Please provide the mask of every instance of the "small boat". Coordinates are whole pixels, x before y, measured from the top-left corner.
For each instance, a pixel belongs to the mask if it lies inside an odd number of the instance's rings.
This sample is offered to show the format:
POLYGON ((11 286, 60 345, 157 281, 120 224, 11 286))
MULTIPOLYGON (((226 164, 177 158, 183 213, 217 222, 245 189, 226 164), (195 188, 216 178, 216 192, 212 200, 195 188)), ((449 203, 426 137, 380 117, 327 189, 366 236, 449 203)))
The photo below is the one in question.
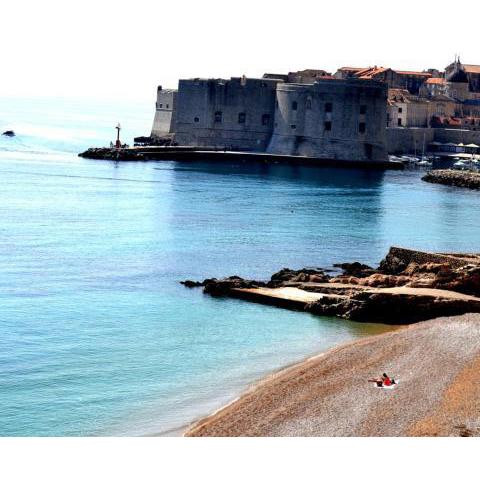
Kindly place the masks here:
POLYGON ((432 162, 431 162, 427 160, 422 160, 417 163, 417 166, 426 167, 432 166, 432 162))
POLYGON ((455 162, 452 167, 453 169, 462 170, 467 168, 468 167, 466 163, 464 161, 460 160, 459 160, 455 162))

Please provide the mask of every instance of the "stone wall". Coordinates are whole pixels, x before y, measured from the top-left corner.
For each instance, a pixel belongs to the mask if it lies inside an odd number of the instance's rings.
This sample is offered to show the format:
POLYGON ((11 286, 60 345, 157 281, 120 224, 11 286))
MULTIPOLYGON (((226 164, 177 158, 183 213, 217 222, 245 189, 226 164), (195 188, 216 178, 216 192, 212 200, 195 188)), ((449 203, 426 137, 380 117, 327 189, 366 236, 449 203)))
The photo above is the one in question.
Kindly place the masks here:
POLYGON ((379 270, 385 273, 395 274, 407 267, 412 262, 416 263, 420 265, 427 263, 448 264, 453 268, 457 268, 472 264, 478 264, 480 260, 478 256, 466 253, 464 257, 460 254, 436 253, 425 252, 397 247, 391 247, 386 257, 380 264, 379 270))
POLYGON ((253 79, 242 77, 228 80, 218 79, 200 79, 180 80, 177 105, 176 140, 180 145, 199 146, 210 146, 248 151, 265 151, 273 129, 273 122, 275 107, 276 85, 282 80, 276 79, 253 79))
POLYGON ((480 144, 480 131, 459 129, 442 129, 438 128, 433 130, 435 130, 434 140, 438 142, 445 143, 449 142, 456 143, 460 143, 469 144, 471 143, 480 144))
POLYGON ((151 134, 154 139, 171 135, 175 130, 175 121, 177 90, 163 90, 160 85, 157 90, 157 97, 155 114, 151 134))
POLYGON ((296 155, 354 161, 381 161, 386 159, 386 139, 385 134, 387 86, 381 82, 352 79, 342 80, 332 80, 327 79, 318 81, 312 85, 282 84, 277 85, 277 102, 273 135, 267 150, 269 153, 278 154, 296 155))
POLYGON ((421 154, 424 141, 425 143, 425 151, 427 150, 428 144, 434 141, 434 136, 437 129, 429 128, 404 128, 400 127, 398 128, 387 128, 387 148, 389 154, 395 154, 412 153, 421 154))

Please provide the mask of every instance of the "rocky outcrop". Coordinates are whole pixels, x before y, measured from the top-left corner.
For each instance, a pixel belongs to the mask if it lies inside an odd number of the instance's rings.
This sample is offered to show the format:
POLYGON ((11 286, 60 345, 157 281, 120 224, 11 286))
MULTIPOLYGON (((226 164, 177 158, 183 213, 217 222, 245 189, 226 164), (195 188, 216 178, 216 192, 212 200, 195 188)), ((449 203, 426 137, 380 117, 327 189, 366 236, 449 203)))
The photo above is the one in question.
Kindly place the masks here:
POLYGON ((480 189, 480 173, 477 173, 469 171, 441 170, 430 170, 421 180, 428 182, 473 189, 480 189))
POLYGON ((2 133, 3 136, 13 137, 15 136, 15 132, 12 130, 7 130, 2 133))
POLYGON ((267 284, 267 286, 273 288, 287 285, 293 283, 319 283, 328 282, 331 277, 322 269, 311 269, 307 268, 299 270, 293 270, 285 268, 277 272, 272 275, 270 280, 267 284))
POLYGON ((329 298, 324 298, 310 304, 305 309, 310 312, 321 315, 334 315, 351 320, 365 322, 377 322, 393 324, 406 324, 418 321, 432 319, 444 315, 457 315, 469 312, 480 312, 480 301, 463 299, 447 298, 442 296, 402 294, 362 291, 340 300, 329 298))
POLYGON ((188 287, 203 287, 205 293, 214 296, 230 296, 279 306, 285 308, 303 309, 319 315, 333 315, 352 320, 388 323, 406 323, 433 318, 442 315, 453 315, 480 311, 480 254, 452 254, 423 252, 396 247, 392 247, 377 269, 357 262, 338 264, 334 266, 342 269, 342 273, 333 277, 320 268, 308 268, 297 270, 285 268, 273 274, 268 282, 249 280, 236 276, 219 279, 207 279, 201 282, 187 280, 181 283, 188 287), (305 292, 315 292, 308 296, 305 292))

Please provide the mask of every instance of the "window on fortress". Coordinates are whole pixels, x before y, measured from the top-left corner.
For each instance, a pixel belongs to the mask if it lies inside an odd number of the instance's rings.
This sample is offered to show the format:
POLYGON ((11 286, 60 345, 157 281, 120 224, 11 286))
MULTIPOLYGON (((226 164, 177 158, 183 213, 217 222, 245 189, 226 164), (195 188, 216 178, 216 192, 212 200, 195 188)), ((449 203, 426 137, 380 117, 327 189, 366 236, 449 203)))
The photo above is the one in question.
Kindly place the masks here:
POLYGON ((166 104, 166 109, 169 109, 169 104, 166 104))
POLYGON ((398 118, 397 121, 398 126, 402 126, 402 118, 398 118))
POLYGON ((312 103, 311 99, 307 99, 306 102, 306 109, 311 109, 312 107, 312 103))
POLYGON ((332 129, 332 123, 331 121, 328 121, 324 122, 324 130, 327 131, 331 131, 332 129))
POLYGON ((194 117, 194 122, 197 123, 199 122, 199 118, 198 117, 194 117))
POLYGON ((333 110, 333 104, 331 103, 326 103, 325 106, 325 112, 328 113, 332 112, 333 110))
POLYGON ((159 108, 163 108, 163 104, 159 104, 159 108))
POLYGON ((403 110, 402 107, 399 107, 398 109, 398 113, 402 113, 403 110))
POLYGON ((238 123, 240 124, 244 124, 246 120, 246 116, 245 112, 242 112, 238 114, 238 123))
POLYGON ((366 123, 362 122, 360 123, 359 124, 359 132, 360 134, 364 134, 366 130, 366 123))
POLYGON ((361 105, 360 108, 360 114, 366 114, 367 110, 367 106, 365 105, 361 105))
POLYGON ((220 111, 216 111, 214 115, 214 119, 215 123, 221 123, 222 121, 222 112, 220 111))
POLYGON ((297 110, 298 106, 298 103, 295 101, 293 101, 292 104, 292 110, 297 110))
POLYGON ((270 115, 268 114, 263 114, 262 117, 262 125, 269 125, 270 121, 270 115))
POLYGON ((296 129, 296 125, 294 124, 292 124, 291 127, 291 129, 296 129))

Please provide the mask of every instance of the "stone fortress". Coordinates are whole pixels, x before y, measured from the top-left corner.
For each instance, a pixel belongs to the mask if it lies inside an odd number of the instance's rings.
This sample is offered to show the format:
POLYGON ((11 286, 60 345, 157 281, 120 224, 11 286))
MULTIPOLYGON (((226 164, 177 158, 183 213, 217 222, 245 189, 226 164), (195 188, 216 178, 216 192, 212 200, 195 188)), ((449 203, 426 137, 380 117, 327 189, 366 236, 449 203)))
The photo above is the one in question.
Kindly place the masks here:
POLYGON ((220 79, 197 79, 179 80, 178 91, 158 89, 155 118, 152 133, 153 138, 172 138, 179 145, 216 148, 236 151, 263 152, 279 155, 290 155, 343 160, 386 161, 385 138, 387 87, 381 81, 352 79, 338 80, 321 71, 310 70, 286 75, 267 74, 261 79, 235 77, 228 80, 220 79), (290 79, 309 83, 292 83, 290 79))
POLYGON ((184 79, 179 81, 178 90, 165 90, 158 86, 155 116, 151 134, 153 141, 166 141, 182 146, 215 148, 228 151, 261 152, 278 155, 297 156, 325 159, 370 162, 387 160, 387 152, 408 150, 419 129, 429 130, 428 141, 435 139, 434 129, 466 128, 473 130, 480 126, 480 66, 464 65, 457 59, 442 72, 433 68, 422 72, 402 71, 381 67, 356 68, 343 66, 333 75, 323 70, 310 69, 286 74, 267 73, 261 78, 234 77, 229 79, 184 79))

